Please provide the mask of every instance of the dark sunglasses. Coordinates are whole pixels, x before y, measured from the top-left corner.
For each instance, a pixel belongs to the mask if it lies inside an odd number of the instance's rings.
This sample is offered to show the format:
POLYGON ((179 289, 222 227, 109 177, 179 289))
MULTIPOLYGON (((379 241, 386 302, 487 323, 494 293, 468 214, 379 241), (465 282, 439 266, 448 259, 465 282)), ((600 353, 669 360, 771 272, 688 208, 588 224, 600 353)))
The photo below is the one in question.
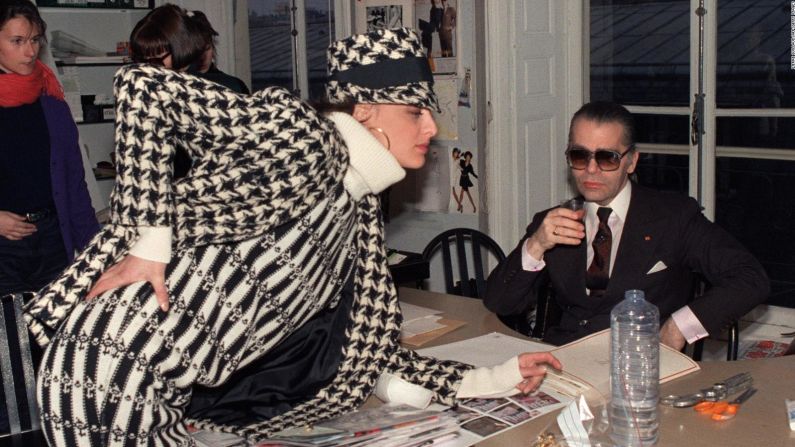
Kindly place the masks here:
POLYGON ((582 170, 586 169, 591 159, 595 160, 599 168, 603 171, 616 171, 620 166, 622 158, 634 149, 634 144, 623 153, 611 150, 600 149, 592 152, 586 149, 575 147, 568 148, 565 154, 569 167, 576 170, 582 170))
POLYGON ((149 57, 143 58, 143 62, 153 65, 160 66, 164 66, 164 60, 170 56, 171 54, 172 53, 168 52, 160 56, 149 57))

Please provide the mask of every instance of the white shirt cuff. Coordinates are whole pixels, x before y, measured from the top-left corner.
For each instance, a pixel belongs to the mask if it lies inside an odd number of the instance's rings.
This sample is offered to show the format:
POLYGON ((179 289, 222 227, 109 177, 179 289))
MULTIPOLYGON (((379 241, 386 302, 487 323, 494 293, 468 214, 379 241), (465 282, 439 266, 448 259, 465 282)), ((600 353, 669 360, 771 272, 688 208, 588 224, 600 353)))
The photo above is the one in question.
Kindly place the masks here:
POLYGON ((433 395, 432 391, 415 384, 413 384, 397 376, 387 372, 383 372, 379 377, 376 384, 375 391, 376 396, 384 402, 410 405, 415 408, 424 409, 429 405, 432 399, 433 395))
POLYGON ((545 266, 545 262, 542 260, 538 260, 528 253, 527 246, 529 239, 523 244, 521 263, 522 261, 522 268, 526 271, 536 272, 542 270, 545 266))
POLYGON ((671 317, 688 343, 691 344, 703 338, 706 338, 709 334, 689 307, 690 306, 685 306, 672 314, 671 317))
POLYGON ((519 367, 518 356, 514 356, 503 364, 492 367, 481 367, 470 370, 464 373, 462 381, 456 395, 457 398, 496 398, 509 396, 520 392, 516 387, 523 379, 519 367))
POLYGON ((128 253, 143 259, 165 263, 169 263, 171 256, 171 227, 162 227, 142 226, 138 228, 139 237, 128 253))

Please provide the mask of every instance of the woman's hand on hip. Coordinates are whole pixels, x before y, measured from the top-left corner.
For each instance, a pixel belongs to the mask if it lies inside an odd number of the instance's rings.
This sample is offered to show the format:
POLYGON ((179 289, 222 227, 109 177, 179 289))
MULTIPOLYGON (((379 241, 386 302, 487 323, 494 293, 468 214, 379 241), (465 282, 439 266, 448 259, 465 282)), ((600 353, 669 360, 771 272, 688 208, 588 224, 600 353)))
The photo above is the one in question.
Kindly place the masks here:
POLYGON ((10 240, 20 240, 36 232, 37 230, 36 226, 28 222, 25 217, 8 211, 0 211, 0 235, 10 240))
POLYGON ((109 290, 142 281, 149 282, 153 287, 159 306, 163 311, 167 311, 169 307, 168 291, 165 284, 166 263, 148 260, 131 255, 127 255, 122 260, 105 271, 89 292, 86 299, 91 299, 109 290))

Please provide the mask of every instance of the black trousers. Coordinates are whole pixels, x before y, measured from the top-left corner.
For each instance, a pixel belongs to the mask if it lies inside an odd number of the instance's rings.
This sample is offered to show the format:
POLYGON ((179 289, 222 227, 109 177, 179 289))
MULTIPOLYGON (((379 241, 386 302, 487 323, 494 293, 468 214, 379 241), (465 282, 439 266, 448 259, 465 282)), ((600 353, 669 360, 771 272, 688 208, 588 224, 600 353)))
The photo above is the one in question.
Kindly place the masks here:
POLYGON ((28 291, 37 291, 50 282, 67 266, 67 257, 63 242, 57 215, 53 213, 36 223, 37 231, 31 235, 21 240, 10 240, 0 236, 0 295, 28 291))

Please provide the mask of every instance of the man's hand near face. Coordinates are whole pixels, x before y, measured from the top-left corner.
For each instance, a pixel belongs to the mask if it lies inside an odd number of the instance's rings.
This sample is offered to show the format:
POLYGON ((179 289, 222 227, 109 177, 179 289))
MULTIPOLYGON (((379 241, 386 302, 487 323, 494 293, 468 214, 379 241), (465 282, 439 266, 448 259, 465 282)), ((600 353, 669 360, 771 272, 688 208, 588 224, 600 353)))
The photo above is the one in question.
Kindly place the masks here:
POLYGON ((574 211, 561 207, 552 210, 548 212, 541 225, 537 230, 527 241, 525 245, 528 254, 537 260, 542 260, 545 252, 558 244, 571 245, 578 245, 585 236, 585 228, 583 222, 585 210, 574 211))

